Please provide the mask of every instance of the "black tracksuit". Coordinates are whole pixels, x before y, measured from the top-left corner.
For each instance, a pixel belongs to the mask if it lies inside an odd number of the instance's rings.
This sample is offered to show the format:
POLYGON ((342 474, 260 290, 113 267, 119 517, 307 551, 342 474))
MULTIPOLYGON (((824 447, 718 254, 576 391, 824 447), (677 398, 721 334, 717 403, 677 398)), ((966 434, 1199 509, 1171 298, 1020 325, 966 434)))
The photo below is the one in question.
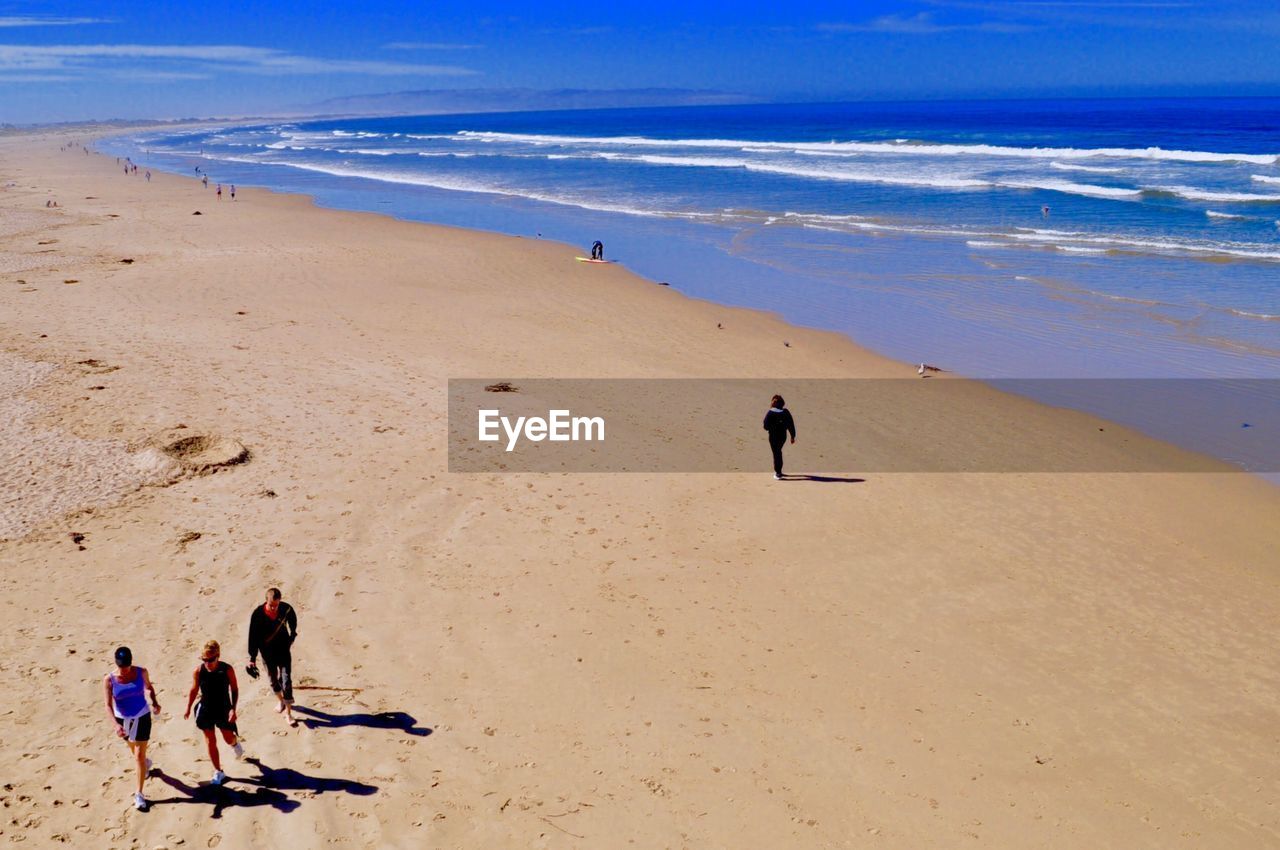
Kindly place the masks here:
POLYGON ((297 616, 291 606, 281 600, 275 620, 265 613, 265 605, 261 605, 253 610, 249 627, 248 651, 251 659, 255 658, 260 650, 274 692, 287 702, 292 702, 291 646, 297 635, 297 616))
POLYGON ((788 433, 794 441, 796 434, 794 421, 789 409, 770 408, 763 419, 763 427, 768 433, 768 437, 773 457, 774 470, 776 475, 782 475, 783 462, 782 449, 787 439, 788 433))

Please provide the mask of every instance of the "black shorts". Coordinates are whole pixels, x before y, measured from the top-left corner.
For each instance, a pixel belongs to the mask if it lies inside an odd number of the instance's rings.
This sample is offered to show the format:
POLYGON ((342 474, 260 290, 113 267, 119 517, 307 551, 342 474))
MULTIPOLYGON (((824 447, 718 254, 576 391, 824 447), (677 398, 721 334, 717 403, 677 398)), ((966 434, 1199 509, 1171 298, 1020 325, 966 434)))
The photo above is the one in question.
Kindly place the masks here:
POLYGON ((239 732, 235 724, 229 720, 230 706, 206 708, 202 702, 198 702, 195 707, 195 721, 197 728, 206 731, 213 730, 215 727, 235 733, 239 732))
POLYGON ((125 731, 126 740, 133 742, 144 742, 149 741, 151 731, 152 719, 151 713, 149 712, 138 717, 128 718, 115 717, 116 724, 125 731))

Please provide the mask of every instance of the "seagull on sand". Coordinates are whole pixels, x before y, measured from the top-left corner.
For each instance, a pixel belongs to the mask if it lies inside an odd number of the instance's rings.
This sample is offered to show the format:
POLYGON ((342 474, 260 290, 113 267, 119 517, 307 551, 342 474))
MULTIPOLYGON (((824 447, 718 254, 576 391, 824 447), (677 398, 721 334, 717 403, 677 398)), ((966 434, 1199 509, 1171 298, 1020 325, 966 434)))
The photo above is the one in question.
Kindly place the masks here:
POLYGON ((945 372, 946 370, 939 367, 921 362, 918 367, 917 374, 923 377, 928 373, 932 372, 933 373, 945 372))

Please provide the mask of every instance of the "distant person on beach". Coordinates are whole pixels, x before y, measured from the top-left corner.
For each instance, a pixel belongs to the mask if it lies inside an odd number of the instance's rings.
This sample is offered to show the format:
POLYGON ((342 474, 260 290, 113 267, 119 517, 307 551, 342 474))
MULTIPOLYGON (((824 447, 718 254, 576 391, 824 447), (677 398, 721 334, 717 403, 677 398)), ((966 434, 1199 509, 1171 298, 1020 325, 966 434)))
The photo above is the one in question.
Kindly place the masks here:
POLYGON ((282 593, 277 587, 267 589, 265 602, 252 611, 249 626, 248 644, 249 662, 247 671, 251 677, 257 678, 256 658, 260 651, 266 667, 271 687, 278 700, 277 712, 282 713, 290 726, 295 722, 292 713, 293 698, 291 647, 298 634, 296 611, 289 604, 282 601, 282 593))
POLYGON ((202 177, 202 183, 203 187, 207 189, 208 183, 208 178, 207 174, 202 177))
POLYGON ((772 453, 775 479, 782 480, 783 458, 782 450, 789 433, 791 443, 794 444, 796 439, 796 431, 792 414, 787 410, 782 395, 773 395, 771 405, 763 420, 763 427, 768 433, 768 439, 772 453))
POLYGON ((216 194, 217 200, 221 201, 222 193, 222 189, 221 184, 217 184, 216 190, 216 194))
POLYGON ((114 659, 117 670, 104 676, 105 700, 107 711, 113 722, 116 735, 126 742, 136 761, 137 783, 133 801, 137 810, 146 810, 148 803, 143 792, 144 784, 150 769, 150 761, 146 754, 152 726, 152 713, 159 714, 161 710, 154 687, 145 668, 132 665, 132 653, 128 647, 121 646, 115 650, 114 659))
POLYGON ((593 243, 591 250, 591 259, 596 260, 603 260, 603 245, 601 241, 598 240, 593 243))
POLYGON ((225 781, 214 727, 221 730, 224 740, 232 749, 237 759, 244 758, 244 750, 239 740, 236 709, 239 693, 234 667, 220 660, 220 644, 212 639, 206 643, 201 654, 201 663, 195 670, 184 719, 189 718, 195 704, 195 723, 205 737, 209 755, 215 770, 211 780, 212 785, 221 785, 225 781))
POLYGON ((148 169, 145 173, 145 178, 147 182, 151 182, 151 173, 148 169))
POLYGON ((234 184, 230 184, 230 197, 234 202, 236 195, 236 188, 234 184))

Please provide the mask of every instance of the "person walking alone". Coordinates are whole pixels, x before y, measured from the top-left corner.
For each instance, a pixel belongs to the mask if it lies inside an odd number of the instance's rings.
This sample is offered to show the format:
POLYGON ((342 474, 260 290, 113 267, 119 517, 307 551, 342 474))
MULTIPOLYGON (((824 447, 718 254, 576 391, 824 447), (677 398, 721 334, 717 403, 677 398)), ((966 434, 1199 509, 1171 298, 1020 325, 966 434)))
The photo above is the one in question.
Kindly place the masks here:
POLYGON ((247 671, 251 677, 257 678, 256 658, 260 651, 267 670, 271 687, 278 700, 277 712, 282 713, 288 723, 293 724, 294 720, 292 713, 293 698, 291 647, 298 634, 296 611, 289 604, 282 601, 281 591, 275 587, 267 589, 265 602, 254 609, 250 618, 248 644, 249 662, 247 671))
POLYGON ((155 690, 146 669, 132 665, 131 649, 122 645, 115 650, 114 657, 117 670, 104 676, 105 706, 115 726, 115 734, 126 742, 134 757, 137 769, 137 785, 133 800, 137 810, 145 811, 149 805, 143 793, 144 784, 150 770, 151 760, 146 756, 152 725, 152 713, 159 713, 160 709, 155 690), (148 708, 147 695, 151 698, 148 708))
POLYGON ((773 395, 771 405, 763 420, 763 428, 767 431, 769 443, 772 452, 775 480, 782 480, 783 458, 782 450, 789 433, 791 444, 796 442, 796 429, 791 412, 787 410, 782 395, 773 395))

